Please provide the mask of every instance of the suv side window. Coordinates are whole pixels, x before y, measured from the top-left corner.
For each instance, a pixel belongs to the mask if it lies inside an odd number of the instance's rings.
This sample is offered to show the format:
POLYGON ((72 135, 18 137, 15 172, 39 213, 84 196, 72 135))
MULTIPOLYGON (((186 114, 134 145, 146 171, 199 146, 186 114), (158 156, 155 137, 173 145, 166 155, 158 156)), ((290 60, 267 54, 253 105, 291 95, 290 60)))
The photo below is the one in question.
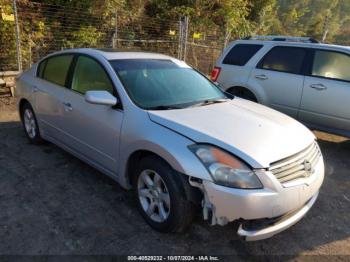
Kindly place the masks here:
MULTIPOLYGON (((57 55, 59 56, 54 56, 47 59, 46 66, 44 66, 42 76, 43 79, 61 86, 65 86, 66 80, 68 73, 70 65, 73 59, 73 55, 57 55)), ((40 75, 40 70, 41 68, 39 66, 39 77, 40 75)), ((42 65, 43 63, 39 64, 42 65)))
POLYGON ((259 63, 257 67, 261 69, 271 70, 283 72, 296 74, 300 74, 302 70, 302 66, 307 52, 307 50, 303 48, 293 47, 280 46, 276 47, 273 47, 262 59, 259 63))
POLYGON ((72 81, 72 90, 76 91, 84 95, 87 91, 94 90, 102 90, 107 91, 113 94, 113 86, 106 72, 103 68, 98 62, 93 59, 86 56, 79 56, 76 64, 72 81))
POLYGON ((253 44, 235 44, 231 49, 226 56, 223 61, 223 64, 235 65, 239 66, 243 66, 261 49, 263 45, 253 44))
POLYGON ((349 70, 350 66, 350 56, 346 54, 331 51, 315 50, 313 66, 312 67, 312 76, 318 76, 328 78, 341 80, 350 81, 350 74, 349 70))

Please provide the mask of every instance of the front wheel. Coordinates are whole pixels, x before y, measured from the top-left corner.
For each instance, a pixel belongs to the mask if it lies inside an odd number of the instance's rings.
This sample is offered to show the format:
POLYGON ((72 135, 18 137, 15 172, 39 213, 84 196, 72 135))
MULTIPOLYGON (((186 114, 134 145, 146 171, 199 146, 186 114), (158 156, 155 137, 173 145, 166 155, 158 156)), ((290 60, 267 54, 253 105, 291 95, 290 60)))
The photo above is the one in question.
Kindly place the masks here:
POLYGON ((191 223, 194 217, 195 209, 192 203, 186 199, 179 175, 181 175, 174 170, 162 160, 157 157, 150 156, 142 159, 139 165, 139 167, 134 177, 134 182, 135 194, 138 205, 138 209, 143 217, 150 226, 160 232, 182 232, 191 223))

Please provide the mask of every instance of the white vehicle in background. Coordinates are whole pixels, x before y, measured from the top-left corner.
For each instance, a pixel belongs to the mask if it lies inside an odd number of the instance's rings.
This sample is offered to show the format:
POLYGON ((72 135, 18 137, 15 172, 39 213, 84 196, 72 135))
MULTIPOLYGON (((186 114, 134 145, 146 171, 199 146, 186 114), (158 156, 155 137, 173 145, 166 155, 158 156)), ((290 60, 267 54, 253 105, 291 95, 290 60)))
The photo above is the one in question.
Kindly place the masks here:
POLYGON ((16 88, 19 110, 25 133, 31 142, 37 143, 44 139, 54 143, 118 181, 126 189, 134 189, 139 211, 150 226, 162 232, 175 232, 184 230, 191 222, 198 207, 202 209, 204 216, 212 224, 224 225, 236 219, 240 224, 238 234, 248 240, 257 240, 271 237, 298 222, 310 209, 315 202, 324 177, 324 167, 323 158, 314 136, 308 129, 293 119, 270 108, 235 97, 228 96, 204 76, 183 62, 171 57, 158 54, 127 52, 110 52, 93 49, 73 49, 55 53, 43 59, 19 77, 16 88))
POLYGON ((234 41, 226 48, 218 60, 212 74, 212 80, 219 83, 223 90, 238 96, 266 105, 291 116, 312 128, 350 137, 350 47, 322 44, 310 38, 300 37, 270 36, 257 36, 242 40, 234 41))

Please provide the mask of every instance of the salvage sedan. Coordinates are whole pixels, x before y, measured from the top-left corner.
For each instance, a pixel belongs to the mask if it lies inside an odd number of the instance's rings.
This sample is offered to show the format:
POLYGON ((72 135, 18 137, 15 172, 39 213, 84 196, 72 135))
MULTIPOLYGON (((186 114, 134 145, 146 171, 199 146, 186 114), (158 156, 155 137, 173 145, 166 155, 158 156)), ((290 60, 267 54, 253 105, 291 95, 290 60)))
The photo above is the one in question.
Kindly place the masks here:
POLYGON ((223 93, 219 88, 204 76, 183 62, 165 55, 136 52, 115 52, 93 49, 73 49, 55 53, 46 57, 18 77, 17 86, 18 108, 25 132, 31 143, 38 143, 47 140, 61 147, 116 180, 125 188, 134 190, 140 213, 149 225, 158 231, 167 232, 182 232, 191 222, 199 208, 211 225, 224 225, 232 221, 239 222, 238 234, 248 240, 257 240, 267 238, 286 229, 300 220, 310 209, 315 202, 324 177, 324 165, 322 155, 314 135, 300 123, 285 115, 261 105, 223 93))

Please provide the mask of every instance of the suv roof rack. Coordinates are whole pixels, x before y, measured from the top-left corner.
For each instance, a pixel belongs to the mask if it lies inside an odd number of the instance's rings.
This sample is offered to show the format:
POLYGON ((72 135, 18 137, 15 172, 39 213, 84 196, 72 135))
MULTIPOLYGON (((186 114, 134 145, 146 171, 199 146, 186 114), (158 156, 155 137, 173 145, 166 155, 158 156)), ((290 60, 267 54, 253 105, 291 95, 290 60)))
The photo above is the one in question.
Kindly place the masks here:
POLYGON ((242 39, 245 40, 253 40, 278 41, 298 42, 314 43, 318 43, 320 42, 315 39, 310 37, 299 37, 287 36, 283 36, 275 35, 277 36, 271 35, 267 35, 265 36, 261 35, 258 35, 254 36, 249 36, 242 39))

